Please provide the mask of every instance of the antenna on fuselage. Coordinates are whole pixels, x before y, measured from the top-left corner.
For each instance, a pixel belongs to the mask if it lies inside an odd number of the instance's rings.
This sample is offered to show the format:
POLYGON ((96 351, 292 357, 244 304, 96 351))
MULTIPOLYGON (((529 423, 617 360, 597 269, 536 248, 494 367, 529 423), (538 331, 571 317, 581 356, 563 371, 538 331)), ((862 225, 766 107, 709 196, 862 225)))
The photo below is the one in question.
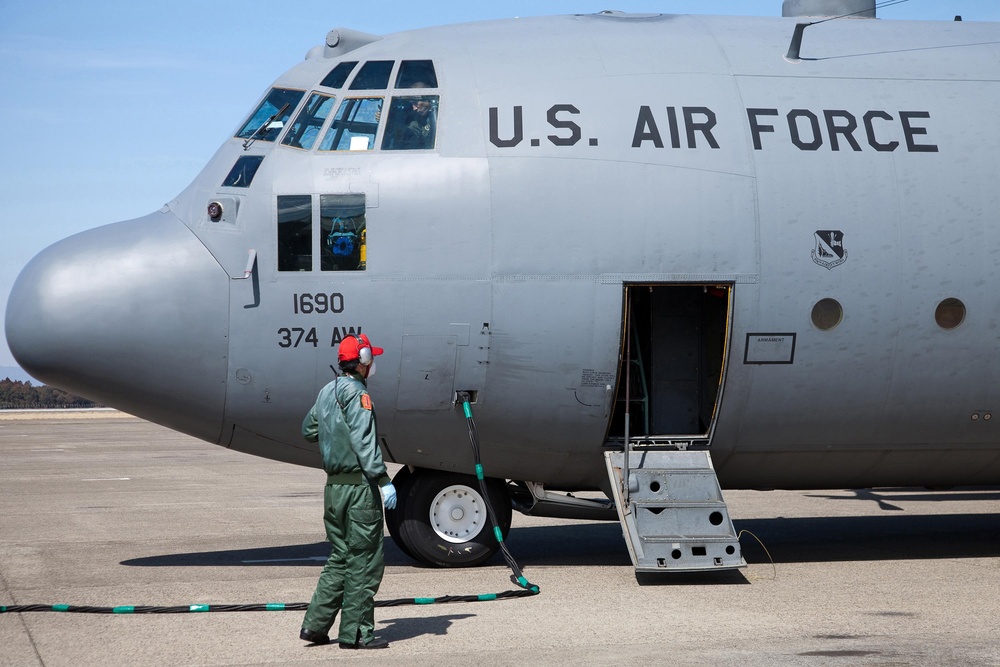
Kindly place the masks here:
POLYGON ((782 17, 824 16, 825 18, 806 23, 797 23, 794 29, 790 44, 784 58, 790 62, 800 62, 801 45, 804 31, 806 27, 829 21, 856 16, 864 18, 876 18, 876 10, 882 8, 904 3, 909 0, 886 0, 880 4, 873 0, 784 0, 782 10, 782 17), (856 11, 846 11, 854 8, 856 11))

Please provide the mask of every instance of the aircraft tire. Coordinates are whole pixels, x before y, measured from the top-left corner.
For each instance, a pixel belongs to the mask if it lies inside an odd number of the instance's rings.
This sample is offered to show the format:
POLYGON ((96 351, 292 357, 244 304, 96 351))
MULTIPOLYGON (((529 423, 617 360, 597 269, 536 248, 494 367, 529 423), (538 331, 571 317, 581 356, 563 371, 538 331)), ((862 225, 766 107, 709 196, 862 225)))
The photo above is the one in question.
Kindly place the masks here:
POLYGON ((420 560, 410 550, 406 543, 400 536, 403 517, 401 498, 406 494, 412 474, 408 466, 403 466, 392 479, 392 483, 397 493, 397 504, 395 509, 385 509, 385 516, 386 526, 393 541, 401 551, 414 560, 420 560))
MULTIPOLYGON (((438 567, 470 567, 484 564, 500 549, 475 476, 449 472, 418 469, 413 471, 402 494, 397 490, 403 518, 399 530, 401 540, 415 559, 427 565, 438 567)), ((512 510, 505 483, 497 479, 487 479, 486 484, 490 498, 502 534, 505 538, 510 529, 512 510)))

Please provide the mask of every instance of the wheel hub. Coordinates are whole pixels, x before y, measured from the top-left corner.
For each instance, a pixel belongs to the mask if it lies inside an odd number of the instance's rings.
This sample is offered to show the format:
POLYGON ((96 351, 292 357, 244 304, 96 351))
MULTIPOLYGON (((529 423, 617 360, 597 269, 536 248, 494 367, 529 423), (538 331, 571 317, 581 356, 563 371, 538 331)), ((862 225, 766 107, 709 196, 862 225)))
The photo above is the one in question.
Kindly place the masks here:
POLYGON ((472 488, 464 485, 453 485, 443 489, 432 501, 429 513, 430 523, 436 534, 443 540, 457 544, 468 542, 479 534, 485 525, 488 517, 484 500, 480 493, 472 488))

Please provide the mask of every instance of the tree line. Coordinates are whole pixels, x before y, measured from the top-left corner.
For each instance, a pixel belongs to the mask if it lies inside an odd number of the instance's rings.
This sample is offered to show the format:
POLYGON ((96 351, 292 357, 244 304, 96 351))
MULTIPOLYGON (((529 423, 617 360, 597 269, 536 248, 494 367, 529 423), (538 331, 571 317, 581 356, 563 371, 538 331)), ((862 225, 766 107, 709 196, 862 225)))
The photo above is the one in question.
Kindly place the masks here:
POLYGON ((34 386, 30 382, 12 381, 9 377, 0 381, 0 409, 39 409, 62 408, 79 408, 100 407, 97 403, 69 393, 60 389, 46 385, 34 386))

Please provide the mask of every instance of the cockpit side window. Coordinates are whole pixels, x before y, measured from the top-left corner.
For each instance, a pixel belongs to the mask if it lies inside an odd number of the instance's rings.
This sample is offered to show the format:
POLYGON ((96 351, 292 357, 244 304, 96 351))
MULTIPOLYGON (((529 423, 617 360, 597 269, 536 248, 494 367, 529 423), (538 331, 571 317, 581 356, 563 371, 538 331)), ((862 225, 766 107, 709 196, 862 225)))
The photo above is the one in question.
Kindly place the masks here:
POLYGON ((277 197, 277 231, 278 271, 312 271, 312 197, 308 195, 287 195, 277 197))
POLYGON ((317 93, 313 93, 296 118, 290 130, 282 140, 282 144, 307 150, 311 149, 317 138, 323 125, 333 108, 335 101, 334 97, 317 93))
POLYGON ((263 155, 240 156, 221 185, 224 187, 235 187, 246 188, 250 186, 261 164, 264 159, 263 155))
POLYGON ((360 194, 320 195, 321 245, 320 254, 322 271, 354 271, 366 269, 366 239, 365 194, 360 194))
POLYGON ((386 128, 381 146, 383 150, 410 150, 433 149, 435 144, 439 95, 425 95, 423 96, 397 96, 392 98, 386 128))
POLYGON ((362 67, 350 85, 350 89, 355 90, 383 90, 387 88, 392 69, 394 65, 394 61, 368 61, 362 67))
POLYGON ((383 104, 383 97, 372 98, 347 98, 342 101, 334 121, 326 133, 320 146, 320 150, 371 150, 374 146, 383 104))
POLYGON ((304 91, 297 90, 273 88, 236 135, 237 138, 267 141, 274 141, 285 125, 304 94, 304 91), (263 127, 266 122, 267 128, 263 127))
POLYGON ((350 74, 358 63, 358 61, 340 62, 322 81, 320 85, 324 87, 335 88, 341 88, 350 74))
POLYGON ((436 73, 432 60, 405 60, 401 62, 395 84, 395 88, 438 88, 436 73))

